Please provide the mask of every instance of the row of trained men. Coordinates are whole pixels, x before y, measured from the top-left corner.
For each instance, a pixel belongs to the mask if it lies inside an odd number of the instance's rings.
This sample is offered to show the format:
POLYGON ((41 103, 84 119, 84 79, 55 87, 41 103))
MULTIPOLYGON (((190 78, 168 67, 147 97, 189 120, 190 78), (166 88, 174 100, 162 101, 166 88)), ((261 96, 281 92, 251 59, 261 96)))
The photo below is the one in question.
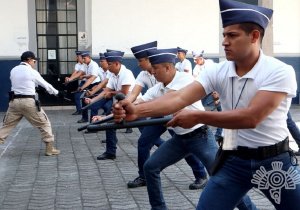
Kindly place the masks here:
MULTIPOLYGON (((152 42, 132 47, 131 49, 142 71, 135 80, 131 71, 122 64, 123 51, 109 50, 100 56, 101 73, 99 78, 99 68, 88 52, 79 52, 78 59, 82 59, 86 66, 84 71, 75 71, 65 82, 70 82, 78 78, 84 79, 75 94, 77 110, 82 116, 81 122, 100 120, 103 116, 98 116, 98 109, 102 109, 104 115, 111 115, 111 109, 116 122, 127 121, 148 117, 159 118, 169 115, 174 117, 167 123, 167 127, 162 125, 146 126, 140 129, 141 134, 138 140, 138 177, 127 184, 129 188, 147 186, 149 201, 153 210, 168 209, 163 196, 160 175, 162 170, 184 158, 191 167, 196 181, 190 185, 190 189, 204 188, 196 209, 230 210, 235 208, 242 209, 257 209, 247 194, 252 187, 257 187, 272 203, 276 209, 300 209, 297 204, 300 194, 300 170, 293 153, 289 148, 288 132, 286 120, 292 97, 295 97, 297 87, 294 68, 274 58, 264 55, 261 45, 265 30, 273 14, 273 10, 266 8, 228 0, 219 0, 224 36, 223 44, 227 60, 204 69, 196 78, 189 74, 190 68, 185 67, 184 58, 180 58, 181 49, 176 48, 164 49, 157 49, 157 42, 152 42), (222 112, 205 111, 200 99, 217 90, 217 97, 213 98, 222 102, 222 112), (219 150, 213 134, 209 126, 224 128, 224 138, 220 140, 219 150), (113 105, 113 96, 120 92, 128 96, 113 105), (170 139, 164 142, 160 137, 169 127, 170 139), (150 150, 154 145, 159 146, 150 157, 150 150), (143 87, 149 88, 145 94, 141 95, 143 87), (176 55, 181 62, 175 65, 176 55), (89 119, 88 109, 92 111, 89 119), (83 106, 89 106, 85 110, 83 106)), ((36 58, 32 52, 24 52, 21 57, 22 63, 11 71, 12 88, 13 92, 3 126, 0 130, 0 143, 3 143, 9 132, 24 116, 41 130, 42 138, 46 143, 46 155, 56 155, 60 152, 53 147, 53 136, 50 123, 42 109, 35 109, 34 88, 37 84, 44 86, 50 94, 60 95, 58 91, 42 79, 36 71, 32 71, 36 58)), ((116 159, 117 140, 115 129, 106 130, 106 151, 97 157, 98 160, 116 159)))
POLYGON ((162 144, 157 149, 143 164, 143 173, 147 187, 149 199, 152 209, 168 209, 163 197, 160 177, 160 172, 170 165, 192 154, 200 160, 206 168, 210 176, 198 202, 197 209, 218 209, 231 210, 236 207, 240 209, 257 209, 246 193, 253 187, 257 187, 272 203, 276 209, 300 209, 296 204, 300 194, 300 169, 294 154, 289 147, 289 132, 287 126, 287 116, 292 98, 296 96, 297 84, 293 67, 263 53, 261 45, 265 30, 273 14, 273 10, 266 8, 228 0, 219 0, 223 29, 223 44, 227 60, 204 70, 195 81, 186 74, 176 71, 174 63, 177 49, 147 49, 147 56, 152 67, 153 74, 159 83, 151 88, 136 102, 129 99, 121 100, 113 105, 113 114, 116 122, 131 121, 139 118, 164 116, 172 114, 173 118, 166 125, 172 127, 174 133, 169 140, 162 144), (205 111, 199 100, 215 90, 219 95, 223 111, 219 112, 205 111), (207 125, 224 128, 224 137, 218 151, 216 143, 207 125))

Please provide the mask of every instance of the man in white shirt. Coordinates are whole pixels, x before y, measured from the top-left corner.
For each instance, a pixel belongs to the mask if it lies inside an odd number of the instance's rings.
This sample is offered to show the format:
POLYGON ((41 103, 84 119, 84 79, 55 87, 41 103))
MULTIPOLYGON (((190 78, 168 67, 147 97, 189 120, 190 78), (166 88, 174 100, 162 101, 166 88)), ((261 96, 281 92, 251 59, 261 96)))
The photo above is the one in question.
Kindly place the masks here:
POLYGON ((179 60, 180 61, 175 64, 175 67, 178 71, 183 72, 190 73, 188 74, 192 75, 192 66, 191 62, 187 59, 186 60, 186 55, 188 51, 189 50, 182 49, 184 48, 177 47, 178 52, 177 53, 177 57, 179 60))
MULTIPOLYGON (((82 55, 81 57, 82 51, 76 51, 75 50, 77 63, 75 65, 74 70, 70 77, 65 77, 65 83, 68 84, 68 83, 78 79, 79 81, 78 86, 80 87, 84 84, 85 80, 79 80, 85 72, 86 65, 83 62, 82 55)), ((76 111, 71 115, 80 115, 81 113, 81 103, 80 94, 74 94, 74 102, 75 100, 76 111)))
MULTIPOLYGON (((107 83, 108 83, 109 79, 112 75, 108 68, 108 63, 103 53, 99 53, 100 58, 99 63, 100 64, 99 71, 99 75, 101 82, 97 85, 96 85, 90 90, 86 91, 85 95, 88 97, 95 95, 96 93, 100 94, 106 87, 107 83)), ((89 118, 92 118, 97 115, 98 115, 98 111, 101 107, 103 110, 103 114, 105 115, 110 114, 111 110, 111 107, 112 103, 111 99, 103 99, 101 100, 90 107, 91 111, 91 117, 89 118)))
POLYGON ((204 51, 202 50, 201 52, 193 51, 192 53, 195 64, 196 64, 193 70, 193 76, 197 79, 202 70, 203 70, 210 67, 210 65, 214 65, 214 64, 213 60, 209 59, 204 59, 203 55, 204 51))
MULTIPOLYGON (((205 166, 208 170, 212 165, 217 150, 217 146, 210 129, 206 125, 198 124, 189 129, 185 129, 180 127, 173 128, 174 134, 169 140, 164 143, 148 158, 144 164, 144 173, 146 180, 149 199, 152 209, 166 209, 166 205, 163 198, 159 174, 164 169, 191 154, 197 157, 205 166)), ((147 53, 153 68, 152 73, 159 82, 159 83, 149 89, 141 98, 141 102, 147 102, 170 92, 178 91, 194 81, 192 76, 183 72, 177 72, 174 66, 177 50, 176 48, 172 49, 148 50, 147 53)), ((199 101, 185 108, 187 109, 196 110, 205 110, 200 100, 199 101)))
POLYGON ((261 46, 265 30, 273 14, 273 10, 266 8, 234 1, 224 0, 219 0, 223 29, 223 44, 227 61, 219 63, 214 69, 203 72, 197 81, 178 91, 167 94, 160 98, 147 103, 136 105, 130 105, 125 99, 114 106, 114 115, 116 121, 125 120, 133 120, 137 117, 159 116, 177 112, 172 120, 166 124, 173 127, 180 126, 188 128, 200 123, 204 123, 216 127, 224 127, 224 139, 223 144, 218 153, 212 175, 202 193, 198 203, 197 210, 210 209, 220 210, 227 209, 233 209, 241 197, 254 187, 259 189, 277 209, 299 210, 299 205, 294 205, 299 202, 300 192, 300 169, 295 157, 289 148, 288 138, 289 134, 286 121, 292 98, 296 95, 297 85, 295 72, 292 66, 286 64, 275 58, 264 55, 261 46), (219 93, 223 111, 219 112, 185 110, 184 107, 202 98, 214 90, 219 93))
MULTIPOLYGON (((74 94, 76 94, 81 96, 82 95, 82 91, 86 89, 90 89, 94 86, 98 84, 100 82, 99 71, 99 67, 97 63, 93 60, 92 59, 89 52, 83 52, 81 55, 83 59, 83 61, 86 65, 86 71, 84 75, 83 76, 86 80, 84 84, 80 87, 78 88, 78 92, 74 94)), ((78 123, 84 123, 89 121, 88 112, 87 108, 86 110, 82 110, 82 117, 81 119, 76 122, 78 123)), ((84 99, 82 99, 82 104, 84 103, 84 99)))
MULTIPOLYGON (((113 96, 114 96, 118 93, 122 93, 127 96, 133 89, 135 83, 135 79, 132 71, 128 69, 121 63, 123 58, 124 52, 118 51, 110 51, 112 52, 103 53, 108 63, 109 70, 112 74, 107 84, 105 89, 97 96, 91 99, 87 98, 84 101, 88 104, 99 100, 97 103, 101 103, 105 100, 105 103, 112 103, 113 96)), ((116 159, 116 149, 117 149, 116 145, 118 140, 116 134, 116 130, 106 130, 106 151, 102 154, 97 157, 97 160, 116 159)), ((92 106, 98 106, 95 102, 92 106)))
MULTIPOLYGON (((146 161, 149 158, 151 149, 154 145, 159 146, 164 142, 160 137, 167 129, 164 125, 158 125, 154 126, 146 126, 139 131, 141 131, 141 135, 138 140, 138 177, 131 181, 127 183, 128 188, 132 188, 141 187, 146 185, 146 181, 143 168, 146 161)), ((132 47, 131 49, 135 57, 138 61, 139 66, 142 70, 136 79, 136 83, 131 93, 126 99, 137 104, 143 102, 142 98, 137 98, 140 94, 143 88, 147 87, 148 89, 154 86, 159 83, 153 75, 153 69, 147 54, 147 51, 150 50, 157 49, 157 41, 148 43, 132 47)), ((207 175, 205 169, 203 165, 196 157, 192 155, 188 155, 185 159, 191 168, 195 177, 195 181, 189 185, 189 189, 193 190, 200 189, 204 187, 207 181, 207 175)), ((174 134, 171 130, 170 135, 174 134)))
POLYGON ((42 138, 46 145, 45 156, 57 155, 61 152, 53 147, 54 137, 52 131, 51 124, 46 114, 39 104, 38 100, 35 100, 36 93, 35 88, 39 85, 46 89, 49 94, 58 95, 59 92, 50 84, 43 79, 39 73, 34 68, 35 64, 37 60, 34 53, 30 51, 25 51, 21 56, 21 63, 17 66, 12 69, 10 74, 10 78, 12 87, 11 87, 9 107, 3 121, 3 125, 0 129, 0 144, 3 144, 5 139, 9 134, 12 129, 18 124, 20 120, 24 117, 34 126, 40 130, 42 138))
POLYGON ((108 69, 108 64, 105 57, 103 53, 99 53, 99 65, 100 63, 99 71, 100 83, 92 88, 91 90, 86 91, 86 96, 91 96, 95 94, 100 91, 102 91, 103 88, 105 88, 108 82, 108 81, 112 74, 108 69))

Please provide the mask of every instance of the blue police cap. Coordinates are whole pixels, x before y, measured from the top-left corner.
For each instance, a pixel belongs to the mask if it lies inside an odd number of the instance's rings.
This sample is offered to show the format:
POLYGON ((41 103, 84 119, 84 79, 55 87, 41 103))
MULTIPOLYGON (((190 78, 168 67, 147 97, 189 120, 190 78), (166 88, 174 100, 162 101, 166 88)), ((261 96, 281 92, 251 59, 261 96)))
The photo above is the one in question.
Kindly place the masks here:
POLYGON ((131 50, 134 55, 136 59, 144 58, 147 57, 147 50, 156 49, 157 49, 157 41, 153 41, 155 42, 152 42, 136 46, 132 47, 131 50))
POLYGON ((90 52, 88 51, 81 51, 81 55, 82 57, 86 57, 89 56, 90 58, 90 52))
POLYGON ((182 48, 178 47, 177 46, 177 51, 180 52, 182 52, 186 54, 186 53, 189 51, 182 48))
POLYGON ((254 23, 259 25, 263 28, 265 29, 270 21, 271 18, 274 10, 254 5, 251 5, 244 3, 228 0, 219 0, 220 10, 223 26, 223 28, 227 26, 236 24, 249 22, 254 23))
POLYGON ((100 60, 106 60, 106 59, 103 53, 99 53, 99 56, 100 60))
POLYGON ((82 54, 82 52, 80 51, 75 51, 75 53, 77 56, 82 54))
POLYGON ((148 50, 147 53, 149 60, 151 64, 167 63, 171 63, 175 64, 175 60, 177 55, 177 48, 172 48, 168 49, 158 49, 148 50))
POLYGON ((104 53, 105 59, 106 57, 107 62, 112 62, 116 61, 121 62, 122 60, 122 58, 124 54, 124 52, 118 51, 110 51, 112 52, 108 52, 104 53))

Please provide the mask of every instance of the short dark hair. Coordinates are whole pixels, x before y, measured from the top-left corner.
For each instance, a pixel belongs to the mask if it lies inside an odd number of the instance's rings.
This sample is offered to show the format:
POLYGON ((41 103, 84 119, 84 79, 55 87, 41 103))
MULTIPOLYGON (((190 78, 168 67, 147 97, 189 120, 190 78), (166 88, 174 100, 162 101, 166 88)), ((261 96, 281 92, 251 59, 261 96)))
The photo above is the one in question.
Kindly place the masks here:
POLYGON ((240 23, 239 26, 243 31, 245 31, 246 34, 250 34, 253 30, 258 30, 260 33, 260 43, 262 43, 262 40, 264 36, 265 30, 259 25, 255 23, 249 22, 245 22, 247 23, 240 23))

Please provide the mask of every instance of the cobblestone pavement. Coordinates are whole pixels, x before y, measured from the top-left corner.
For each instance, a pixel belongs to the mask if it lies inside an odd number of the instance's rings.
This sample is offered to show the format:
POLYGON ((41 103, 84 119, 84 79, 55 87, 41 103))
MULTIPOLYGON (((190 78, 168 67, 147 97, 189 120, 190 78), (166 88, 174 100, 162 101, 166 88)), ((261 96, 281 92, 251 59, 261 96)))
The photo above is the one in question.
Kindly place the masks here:
MULTIPOLYGON (((52 123, 56 140, 55 144, 61 151, 60 156, 48 157, 44 156, 45 145, 41 142, 39 130, 32 127, 26 120, 22 120, 14 130, 3 145, 0 145, 0 209, 9 210, 34 209, 38 210, 49 209, 71 209, 130 210, 141 210, 150 209, 146 188, 142 187, 134 189, 128 189, 126 185, 129 180, 133 180, 137 175, 137 140, 140 132, 135 128, 133 133, 127 134, 122 130, 118 130, 118 141, 117 160, 96 161, 96 157, 105 150, 105 145, 100 141, 105 139, 105 132, 87 134, 76 131, 81 124, 74 123, 79 119, 79 116, 71 116, 72 110, 47 111, 47 113, 52 123)), ((170 210, 185 210, 195 209, 201 190, 189 190, 187 186, 194 181, 191 169, 183 160, 167 168, 161 173, 164 196, 170 210)), ((259 209, 274 209, 271 203, 257 190, 252 190, 248 193, 259 209)), ((291 111, 294 119, 300 120, 300 108, 296 105, 291 111)), ((163 138, 167 139, 169 134, 165 133, 163 138)), ((0 117, 3 118, 5 113, 1 112, 0 117)))

